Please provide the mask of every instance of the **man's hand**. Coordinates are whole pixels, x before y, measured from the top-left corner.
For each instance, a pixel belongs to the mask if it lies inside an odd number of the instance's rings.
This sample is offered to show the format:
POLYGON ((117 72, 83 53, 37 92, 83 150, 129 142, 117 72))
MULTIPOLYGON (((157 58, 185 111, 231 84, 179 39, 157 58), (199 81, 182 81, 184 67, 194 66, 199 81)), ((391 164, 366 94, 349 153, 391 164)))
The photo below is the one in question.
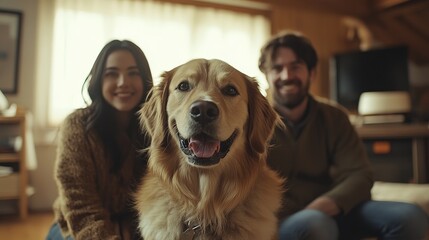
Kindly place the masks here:
POLYGON ((340 213, 340 209, 336 203, 335 202, 335 201, 330 198, 325 196, 321 196, 312 201, 309 205, 307 205, 306 209, 313 209, 321 211, 325 213, 330 216, 334 216, 340 213))

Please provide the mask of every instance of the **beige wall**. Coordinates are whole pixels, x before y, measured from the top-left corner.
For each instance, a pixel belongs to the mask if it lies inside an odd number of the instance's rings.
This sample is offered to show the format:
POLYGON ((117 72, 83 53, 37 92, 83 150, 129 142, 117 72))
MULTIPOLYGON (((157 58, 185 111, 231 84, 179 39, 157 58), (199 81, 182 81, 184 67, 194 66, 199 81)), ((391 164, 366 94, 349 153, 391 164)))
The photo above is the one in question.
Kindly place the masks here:
POLYGON ((37 21, 37 12, 38 0, 16 0, 12 1, 8 0, 0 0, 0 8, 3 9, 23 11, 23 19, 21 33, 20 63, 19 68, 18 94, 14 95, 7 95, 8 100, 33 110, 33 106, 35 95, 34 89, 35 87, 35 54, 36 50, 35 46, 36 44, 35 40, 37 21))
MULTIPOLYGON (((16 103, 32 112, 34 116, 38 114, 34 111, 36 102, 35 101, 36 78, 37 72, 36 65, 37 50, 36 48, 38 36, 38 14, 39 0, 0 0, 0 9, 14 10, 23 12, 23 19, 21 33, 20 61, 19 70, 18 93, 5 95, 11 103, 16 103)), ((30 185, 34 187, 36 193, 29 198, 29 206, 31 210, 42 210, 51 209, 51 206, 57 194, 56 187, 53 180, 53 165, 55 154, 55 146, 36 144, 36 154, 38 162, 38 166, 36 170, 29 172, 29 177, 30 185)), ((3 203, 0 200, 0 206, 3 203)))

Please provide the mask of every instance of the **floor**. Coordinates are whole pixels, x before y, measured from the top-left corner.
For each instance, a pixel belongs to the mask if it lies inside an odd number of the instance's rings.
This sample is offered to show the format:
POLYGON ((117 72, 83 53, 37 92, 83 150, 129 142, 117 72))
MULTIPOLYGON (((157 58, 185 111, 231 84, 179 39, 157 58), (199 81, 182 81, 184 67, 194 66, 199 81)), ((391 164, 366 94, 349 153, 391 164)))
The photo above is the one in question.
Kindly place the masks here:
POLYGON ((28 217, 24 220, 21 220, 18 216, 12 215, 0 215, 0 240, 44 240, 53 220, 53 212, 38 212, 36 213, 29 213, 28 217))

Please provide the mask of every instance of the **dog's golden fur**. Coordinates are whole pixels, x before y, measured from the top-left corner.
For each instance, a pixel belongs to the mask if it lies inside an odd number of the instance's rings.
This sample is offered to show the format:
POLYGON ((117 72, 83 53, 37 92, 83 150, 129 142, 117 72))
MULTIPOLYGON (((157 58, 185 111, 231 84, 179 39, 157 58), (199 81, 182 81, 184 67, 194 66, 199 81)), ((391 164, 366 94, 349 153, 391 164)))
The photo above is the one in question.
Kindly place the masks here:
POLYGON ((150 98, 140 111, 141 126, 153 140, 149 150, 149 164, 148 171, 136 195, 136 204, 139 214, 139 227, 144 240, 161 240, 180 239, 187 223, 201 226, 201 230, 197 232, 194 239, 221 239, 225 240, 252 239, 274 239, 277 231, 277 222, 276 213, 281 204, 282 187, 283 181, 266 164, 266 154, 269 141, 275 126, 280 120, 261 93, 255 80, 243 74, 224 62, 216 60, 195 59, 163 74, 162 82, 152 90, 150 98), (210 156, 200 156, 187 140, 201 132, 209 136, 212 142, 223 142, 220 146, 213 148, 214 154, 224 151, 229 139, 233 141, 228 153, 220 159, 212 157, 214 162, 206 161, 210 156), (196 121, 192 108, 196 102, 208 104, 218 111, 209 112, 210 123, 206 123, 206 119, 196 121), (195 151, 186 154, 180 146, 184 141, 186 149, 195 151))

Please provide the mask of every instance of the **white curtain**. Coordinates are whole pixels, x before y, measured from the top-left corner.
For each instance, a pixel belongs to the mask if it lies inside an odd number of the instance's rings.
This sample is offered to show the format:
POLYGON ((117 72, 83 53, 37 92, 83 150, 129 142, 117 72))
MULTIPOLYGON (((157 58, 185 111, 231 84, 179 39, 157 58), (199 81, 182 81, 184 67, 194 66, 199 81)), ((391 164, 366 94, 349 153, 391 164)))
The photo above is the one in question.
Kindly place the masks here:
POLYGON ((270 23, 264 16, 241 13, 223 10, 149 1, 111 0, 54 0, 53 11, 52 56, 46 58, 50 60, 48 78, 46 82, 47 87, 39 88, 39 115, 43 110, 46 117, 39 118, 45 122, 44 126, 54 126, 61 122, 65 116, 77 108, 85 106, 81 94, 81 87, 98 53, 107 42, 113 39, 128 39, 140 46, 145 53, 151 68, 155 83, 159 83, 159 77, 162 72, 168 70, 193 58, 215 58, 222 59, 246 74, 258 79, 263 90, 267 85, 257 66, 260 48, 270 35, 270 23))

